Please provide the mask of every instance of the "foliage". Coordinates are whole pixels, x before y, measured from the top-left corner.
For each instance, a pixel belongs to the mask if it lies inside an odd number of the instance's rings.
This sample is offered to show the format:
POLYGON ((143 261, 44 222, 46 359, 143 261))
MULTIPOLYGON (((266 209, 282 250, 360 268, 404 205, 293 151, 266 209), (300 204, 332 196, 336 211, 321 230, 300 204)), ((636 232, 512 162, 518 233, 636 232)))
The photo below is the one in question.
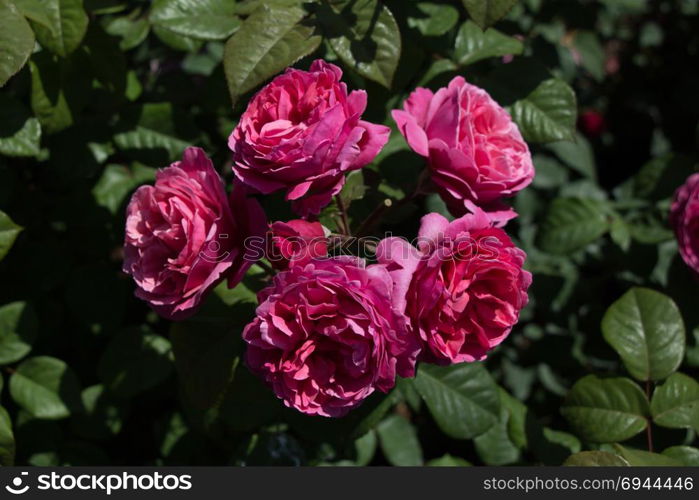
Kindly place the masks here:
MULTIPOLYGON (((696 168, 699 143, 696 52, 699 42, 699 5, 696 1, 384 0, 0 0, 0 388, 0 464, 71 464, 458 465, 479 464, 624 465, 697 464, 699 453, 699 313, 696 282, 680 259, 666 217, 673 190, 696 168), (305 68, 318 56, 342 66, 348 86, 368 90, 367 120, 394 126, 390 115, 417 85, 437 89, 457 74, 484 88, 511 113, 531 147, 537 171, 533 185, 511 200, 519 215, 507 230, 528 255, 526 267, 535 275, 529 303, 512 335, 483 363, 421 367, 415 380, 401 380, 389 395, 374 394, 357 410, 338 420, 307 417, 286 409, 242 364, 241 328, 254 316, 255 294, 267 280, 264 270, 256 265, 234 291, 219 287, 195 319, 177 323, 163 321, 132 296, 132 286, 120 270, 125 204, 131 192, 193 144, 206 148, 227 180, 231 178, 227 138, 253 92, 289 65, 305 68)), ((416 235, 419 214, 435 210, 451 217, 438 196, 424 192, 419 182, 423 165, 396 131, 374 164, 349 177, 341 196, 352 226, 372 234, 416 235), (375 224, 361 224, 372 213, 381 215, 375 224)), ((270 220, 288 220, 288 209, 277 195, 262 200, 270 220)), ((322 224, 336 230, 341 222, 336 206, 321 213, 322 224)))

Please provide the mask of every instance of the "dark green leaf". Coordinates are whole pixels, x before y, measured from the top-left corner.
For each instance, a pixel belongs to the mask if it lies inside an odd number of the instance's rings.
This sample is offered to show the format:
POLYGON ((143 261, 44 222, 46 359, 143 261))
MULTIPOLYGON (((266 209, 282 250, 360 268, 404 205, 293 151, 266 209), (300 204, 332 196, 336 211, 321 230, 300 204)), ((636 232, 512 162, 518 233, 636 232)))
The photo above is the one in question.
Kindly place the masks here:
POLYGON ((621 457, 627 461, 632 466, 650 467, 665 466, 681 466, 683 463, 670 456, 663 455, 646 451, 628 448, 618 444, 614 444, 614 447, 621 457))
POLYGON ((347 175, 345 183, 339 195, 342 199, 346 207, 349 207, 353 201, 362 199, 364 196, 367 188, 364 182, 364 178, 361 170, 351 172, 347 175))
POLYGON ((129 412, 129 405, 127 401, 116 400, 105 390, 103 386, 98 384, 89 387, 83 390, 81 397, 85 411, 73 416, 72 420, 73 428, 77 434, 88 439, 107 439, 119 433, 129 412))
POLYGON ((313 26, 305 22, 306 12, 300 8, 273 8, 263 7, 247 18, 240 28, 227 42, 224 52, 224 67, 230 93, 234 103, 241 94, 249 91, 316 49, 320 43, 320 37, 315 35, 313 26))
POLYGON ((584 451, 571 455, 563 464, 564 466, 597 467, 629 466, 629 463, 623 458, 617 455, 603 451, 584 451))
POLYGON ((85 106, 90 93, 91 81, 85 69, 88 62, 80 53, 68 59, 58 59, 45 52, 33 56, 30 62, 32 88, 31 99, 31 107, 46 132, 50 134, 61 131, 73 124, 78 114, 85 106))
POLYGON ((152 4, 149 20, 153 24, 180 35, 197 39, 208 40, 220 40, 229 36, 239 27, 240 22, 235 15, 235 3, 228 0, 155 0, 152 4))
POLYGON ((699 466, 699 449, 689 446, 673 446, 663 450, 662 454, 680 462, 686 466, 692 466, 694 467, 699 466))
POLYGON ((525 98, 514 103, 510 110, 513 119, 517 124, 522 134, 527 141, 538 142, 547 142, 565 140, 572 140, 575 136, 575 130, 577 115, 577 107, 575 94, 571 87, 560 79, 552 78, 543 82, 530 94, 525 98))
POLYGON ((404 418, 398 415, 392 415, 381 422, 376 429, 384 456, 393 466, 417 466, 422 465, 423 459, 421 447, 414 426, 404 418))
POLYGON ((93 188, 92 192, 98 204, 106 208, 113 214, 117 213, 127 195, 134 189, 140 185, 155 179, 155 169, 147 167, 137 163, 134 163, 131 168, 120 165, 107 165, 104 170, 103 174, 93 188))
POLYGON ((588 140, 580 134, 576 134, 574 140, 568 141, 558 141, 547 144, 546 148, 550 150, 563 162, 571 168, 589 179, 595 180, 597 176, 594 154, 591 146, 588 140))
POLYGON ((653 394, 651 402, 651 411, 654 423, 663 427, 676 428, 692 428, 699 433, 699 383, 692 378, 681 373, 672 373, 664 383, 656 388, 653 394))
POLYGON ((602 330, 605 340, 615 349, 622 359, 626 368, 633 377, 642 381, 664 379, 678 368, 684 356, 685 340, 685 331, 682 317, 675 303, 669 297, 650 289, 634 287, 608 308, 602 322, 602 330))
POLYGON ((444 367, 422 364, 419 369, 414 384, 426 403, 433 417, 444 433, 456 439, 469 439, 484 433, 497 422, 500 410, 500 398, 497 386, 485 368, 480 363, 463 363, 448 367, 444 367))
POLYGON ((594 199, 572 198, 556 198, 549 207, 547 215, 541 227, 537 240, 538 247, 551 254, 566 255, 581 249, 601 237, 609 228, 610 221, 608 215, 608 207, 606 203, 594 199))
POLYGON ((141 44, 146 38, 150 30, 150 26, 145 18, 133 19, 129 16, 115 18, 106 24, 105 31, 111 35, 119 36, 121 40, 119 44, 120 49, 126 51, 134 48, 141 44))
POLYGON ((20 102, 2 94, 0 98, 0 154, 19 157, 30 156, 37 156, 40 151, 41 125, 20 102))
MULTIPOLYGON (((41 45, 59 56, 64 57, 74 51, 80 44, 87 31, 88 17, 83 7, 83 0, 43 0, 42 5, 47 25, 42 20, 38 22, 32 21, 32 25, 38 41, 41 45)), ((25 0, 17 0, 20 4, 25 0)))
POLYGON ((332 0, 331 6, 319 9, 318 17, 325 35, 334 51, 346 65, 356 70, 359 74, 390 89, 399 62, 401 51, 401 35, 397 24, 391 12, 379 0, 332 0))
POLYGON ((10 0, 0 0, 0 55, 0 88, 4 85, 9 79, 23 67, 34 49, 35 41, 34 34, 29 25, 15 5, 10 0))
POLYGON ((466 460, 462 458, 453 456, 449 454, 446 454, 438 458, 429 461, 424 465, 431 467, 462 467, 471 466, 471 463, 466 460))
POLYGON ((212 407, 220 403, 228 386, 231 382, 239 361, 240 349, 240 332, 225 322, 213 322, 197 316, 191 320, 173 323, 170 334, 179 380, 189 400, 203 409, 212 407))
POLYGON ((37 330, 37 322, 36 315, 32 307, 28 304, 24 302, 14 302, 0 307, 0 365, 8 364, 19 360, 29 353, 36 338, 37 330))
POLYGON ((13 432, 11 419, 4 407, 0 406, 0 465, 5 466, 10 466, 14 465, 15 449, 15 440, 13 432))
POLYGON ((454 7, 449 5, 445 5, 423 2, 416 3, 414 8, 418 11, 415 15, 408 17, 407 22, 408 26, 418 29, 424 36, 440 36, 445 34, 455 26, 459 18, 459 11, 454 7))
POLYGON ((484 31, 471 21, 467 21, 461 27, 458 33, 455 44, 454 57, 455 61, 460 65, 465 66, 487 58, 509 55, 518 55, 522 53, 523 47, 522 43, 517 39, 507 36, 496 30, 491 28, 484 31))
POLYGON ((494 24, 508 13, 511 8, 516 4, 518 0, 463 0, 464 5, 470 16, 477 25, 484 29, 494 24))
POLYGON ((0 209, 0 261, 5 257, 12 247, 18 235, 23 229, 22 227, 14 223, 10 217, 2 211, 0 209))
POLYGON ((588 375, 580 380, 573 386, 564 403, 561 412, 574 430, 582 439, 597 443, 608 443, 625 440, 646 429, 649 412, 648 403, 642 390, 631 380, 624 378, 601 379, 593 375, 588 375))
POLYGON ((130 328, 117 333, 108 345, 99 362, 98 375, 108 389, 116 395, 125 398, 131 397, 155 387, 169 377, 172 371, 171 350, 170 342, 163 337, 143 329, 135 328, 130 328))
POLYGON ((80 397, 80 387, 78 379, 70 367, 61 360, 47 356, 40 356, 27 359, 21 363, 10 379, 9 386, 11 396, 16 403, 36 418, 52 420, 65 418, 82 409, 82 403, 80 397))

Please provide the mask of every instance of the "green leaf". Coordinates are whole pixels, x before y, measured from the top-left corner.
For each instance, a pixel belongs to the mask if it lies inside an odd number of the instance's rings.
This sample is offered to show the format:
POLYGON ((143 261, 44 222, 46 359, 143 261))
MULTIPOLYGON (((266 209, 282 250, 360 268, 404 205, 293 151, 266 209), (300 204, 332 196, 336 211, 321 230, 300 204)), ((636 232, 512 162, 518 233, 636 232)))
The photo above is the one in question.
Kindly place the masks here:
POLYGON ((464 363, 446 367, 422 364, 414 381, 415 386, 427 405, 433 417, 443 432, 455 439, 469 439, 484 433, 497 422, 500 412, 500 398, 496 384, 481 363, 464 363))
POLYGON ((108 209, 112 214, 116 214, 124 200, 130 192, 141 184, 154 180, 156 172, 155 169, 144 166, 138 163, 134 163, 131 168, 120 165, 107 165, 104 170, 102 175, 93 188, 92 192, 98 205, 102 206, 108 209))
POLYGON ((609 307, 602 320, 602 331, 605 339, 621 357, 626 368, 633 377, 640 381, 661 380, 667 377, 679 367, 684 356, 685 340, 685 329, 681 314, 673 300, 661 293, 645 288, 634 287, 609 307))
POLYGON ((504 17, 517 2, 519 0, 463 0, 464 5, 469 15, 477 25, 483 29, 493 25, 499 20, 504 17))
POLYGON ((79 52, 69 59, 61 60, 46 52, 41 52, 33 56, 29 65, 31 72, 31 107, 46 132, 50 134, 61 131, 73 124, 76 117, 86 104, 90 94, 91 80, 84 68, 90 63, 79 52))
POLYGON ((674 373, 668 377, 664 383, 655 389, 651 402, 651 413, 656 424, 664 427, 675 428, 692 428, 699 433, 699 383, 692 378, 681 373, 674 373))
POLYGON ((184 36, 157 25, 152 25, 153 33, 166 45, 175 50, 193 53, 199 51, 204 44, 204 41, 184 36))
POLYGON ((588 140, 580 134, 575 134, 574 141, 558 141, 547 144, 546 148, 553 152, 559 159, 571 168, 589 179, 595 180, 597 176, 595 162, 594 153, 588 140))
POLYGON ((13 432, 11 419, 4 407, 0 406, 0 466, 10 466, 14 465, 15 447, 15 440, 13 432))
POLYGON ((429 461, 424 465, 431 467, 462 467, 471 466, 472 464, 466 460, 462 458, 453 456, 449 454, 446 454, 438 458, 429 461))
POLYGON ((156 386, 169 377, 172 371, 171 350, 170 342, 163 337, 141 328, 130 328, 117 333, 108 345, 99 362, 98 369, 98 375, 108 389, 119 397, 128 398, 146 391, 156 386))
POLYGON ((663 450, 662 454, 680 462, 686 466, 699 466, 699 449, 694 447, 681 445, 682 446, 673 446, 663 450))
POLYGON ((684 465, 680 461, 670 456, 625 447, 619 444, 613 444, 615 450, 632 466, 679 466, 684 465))
POLYGON ((382 450, 388 462, 395 466, 420 466, 423 462, 422 450, 414 426, 404 418, 398 415, 392 415, 381 422, 376 429, 378 435, 382 450))
POLYGON ((219 40, 227 38, 240 26, 240 21, 235 15, 235 3, 229 0, 155 0, 152 4, 149 19, 151 23, 183 36, 204 40, 219 40))
POLYGON ((197 316, 191 320, 173 323, 170 332, 176 368, 179 376, 179 380, 189 400, 202 409, 210 408, 221 402, 227 388, 232 380, 239 361, 240 350, 240 331, 230 327, 229 323, 216 323, 197 316))
POLYGON ((575 466, 584 467, 597 466, 601 467, 624 466, 629 466, 629 464, 626 460, 619 456, 605 451, 583 451, 572 455, 562 464, 565 466, 575 466))
POLYGON ((32 307, 25 302, 13 302, 0 307, 0 365, 12 363, 21 359, 29 353, 36 338, 38 326, 36 315, 32 307))
POLYGON ((134 48, 141 44, 146 38, 150 30, 150 26, 148 22, 145 18, 133 19, 129 16, 125 16, 112 19, 105 25, 105 30, 108 34, 121 37, 119 45, 120 50, 126 51, 134 48))
POLYGON ((455 61, 460 65, 465 66, 487 58, 521 54, 523 50, 523 46, 520 41, 491 28, 484 31, 471 21, 466 21, 461 27, 457 35, 455 44, 454 57, 455 61))
POLYGON ((0 209, 0 262, 5 257, 12 247, 18 235, 23 229, 22 227, 14 223, 10 217, 2 211, 0 209))
POLYGON ((572 140, 575 136, 575 130, 577 115, 577 107, 575 94, 571 87, 562 80, 555 78, 551 78, 543 82, 526 97, 514 103, 511 107, 510 112, 525 140, 533 142, 547 142, 565 140, 572 140))
POLYGON ((82 403, 80 397, 80 383, 72 370, 64 361, 48 356, 41 356, 28 359, 21 363, 10 379, 9 386, 11 396, 16 403, 36 418, 52 420, 65 418, 82 409, 82 403))
POLYGON ((537 242, 537 246, 548 253, 559 255, 566 255, 581 249, 598 239, 609 229, 610 221, 608 215, 608 205, 604 202, 592 199, 576 198, 557 198, 550 205, 545 219, 539 231, 537 242))
MULTIPOLYGON (((42 4, 44 17, 38 17, 36 21, 31 21, 37 39, 41 45, 59 56, 64 57, 74 51, 80 44, 87 31, 88 17, 83 6, 83 0, 43 0, 42 4)), ((34 2, 25 2, 25 0, 14 0, 19 4, 36 4, 34 2)), ((39 11, 33 7, 32 12, 39 11)), ((27 9, 32 8, 27 5, 27 9)))
POLYGON ((81 397, 85 411, 72 417, 72 427, 76 433, 84 438, 102 440, 116 435, 121 431, 123 423, 129 412, 130 406, 127 401, 117 401, 105 390, 103 385, 99 384, 83 389, 81 397))
POLYGON ((442 36, 452 29, 458 21, 459 17, 459 12, 454 6, 422 2, 415 4, 415 9, 419 12, 407 18, 407 23, 409 27, 418 29, 423 36, 442 36))
POLYGON ((307 12, 300 8, 270 8, 265 6, 248 17, 237 32, 226 43, 224 54, 224 68, 232 100, 235 103, 240 95, 251 90, 303 57, 311 53, 319 46, 321 39, 315 35, 313 26, 304 21, 307 12))
POLYGON ((114 137, 114 141, 117 147, 122 150, 164 150, 172 162, 181 156, 183 152, 190 144, 187 142, 166 134, 142 126, 138 126, 134 129, 126 132, 117 133, 114 137))
POLYGON ((604 49, 596 33, 589 31, 577 31, 575 35, 573 43, 576 51, 578 52, 582 65, 593 77, 596 81, 602 81, 605 76, 605 63, 606 57, 604 49))
POLYGON ((37 156, 40 151, 41 126, 38 120, 32 116, 22 103, 2 93, 0 97, 0 154, 19 157, 30 156, 37 156))
POLYGON ((631 379, 621 378, 600 379, 594 375, 589 375, 576 382, 560 410, 578 436, 585 440, 597 443, 608 443, 625 440, 643 431, 648 423, 646 418, 649 414, 648 403, 642 390, 631 379))
POLYGON ((520 450, 513 444, 508 435, 507 430, 509 415, 505 409, 501 407, 501 413, 500 420, 486 432, 475 438, 474 442, 478 455, 485 464, 497 466, 502 465, 512 464, 516 462, 520 459, 520 450))
POLYGON ((361 170, 357 170, 349 173, 346 177, 345 183, 339 195, 347 208, 353 201, 362 199, 366 193, 367 187, 364 183, 364 178, 361 170))
POLYGON ((25 65, 34 48, 35 42, 34 34, 30 26, 15 5, 10 0, 0 0, 0 88, 25 65))
POLYGON ((401 36, 398 25, 389 9, 377 0, 334 0, 329 7, 324 5, 318 10, 318 19, 333 50, 346 65, 356 70, 359 74, 390 89, 399 62, 401 51, 401 36))

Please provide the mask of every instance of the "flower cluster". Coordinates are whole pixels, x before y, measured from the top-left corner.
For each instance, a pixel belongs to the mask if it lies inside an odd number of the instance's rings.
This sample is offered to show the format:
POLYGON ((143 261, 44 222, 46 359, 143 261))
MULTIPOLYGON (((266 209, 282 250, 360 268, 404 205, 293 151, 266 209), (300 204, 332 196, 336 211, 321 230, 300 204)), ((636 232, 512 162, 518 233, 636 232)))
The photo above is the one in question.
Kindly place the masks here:
POLYGON ((213 287, 227 278, 229 287, 236 286, 249 266, 261 256, 246 244, 253 238, 264 238, 264 252, 274 271, 266 288, 259 292, 256 316, 243 330, 247 366, 264 380, 286 405, 308 414, 335 417, 343 416, 377 390, 387 392, 395 385, 396 377, 414 377, 417 361, 448 364, 481 360, 508 336, 527 302, 531 275, 522 268, 526 256, 508 237, 503 226, 517 214, 501 201, 527 186, 535 175, 529 150, 512 118, 486 92, 458 77, 437 92, 418 88, 392 116, 411 148, 425 158, 433 184, 457 219, 451 221, 435 212, 423 216, 416 244, 395 236, 381 240, 376 247, 376 264, 353 256, 329 256, 329 231, 317 221, 317 215, 341 190, 347 173, 371 163, 388 140, 390 128, 362 120, 368 97, 364 91, 348 91, 339 68, 319 59, 306 71, 289 69, 253 96, 229 140, 236 183, 227 197, 224 182, 201 149, 187 148, 183 160, 159 172, 154 186, 143 186, 134 194, 127 210, 124 269, 138 285, 136 294, 166 318, 180 319, 193 314, 213 287), (281 190, 301 219, 268 223, 255 197, 281 190))

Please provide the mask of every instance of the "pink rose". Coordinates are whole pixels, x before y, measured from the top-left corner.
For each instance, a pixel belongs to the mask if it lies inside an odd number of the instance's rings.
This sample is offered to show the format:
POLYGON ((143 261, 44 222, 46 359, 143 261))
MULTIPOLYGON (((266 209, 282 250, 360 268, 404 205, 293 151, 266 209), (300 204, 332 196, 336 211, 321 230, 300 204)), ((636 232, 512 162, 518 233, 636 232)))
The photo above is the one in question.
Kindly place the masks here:
POLYGON ((127 209, 123 271, 132 276, 138 287, 135 292, 136 296, 148 302, 155 311, 168 319, 181 319, 193 314, 206 294, 228 275, 230 288, 238 283, 253 261, 244 251, 244 239, 249 236, 264 237, 266 223, 264 213, 256 201, 246 198, 242 190, 236 188, 228 201, 222 180, 203 150, 191 146, 184 151, 183 160, 157 172, 155 186, 141 186, 133 195, 127 209))
POLYGON ((358 405, 376 389, 387 392, 394 386, 396 374, 406 377, 413 376, 419 347, 416 338, 409 334, 404 316, 392 308, 392 282, 388 271, 381 265, 364 266, 364 261, 349 255, 311 261, 305 265, 295 266, 275 276, 271 285, 260 292, 256 318, 243 330, 243 338, 248 344, 246 359, 251 370, 262 377, 286 405, 308 414, 339 417, 358 405))
POLYGON ((514 246, 504 231, 495 226, 500 223, 478 209, 474 214, 469 214, 450 222, 439 214, 431 213, 422 218, 417 249, 401 238, 389 238, 382 241, 377 248, 378 261, 386 265, 394 280, 394 297, 396 308, 404 311, 423 343, 423 359, 443 365, 484 359, 489 351, 503 341, 517 322, 520 310, 528 303, 527 289, 531 283, 531 274, 522 268, 526 253, 514 246))
POLYGON ((534 168, 528 147, 508 113, 502 108, 482 89, 468 83, 461 77, 455 77, 446 88, 442 88, 435 93, 425 88, 417 88, 404 103, 404 110, 393 110, 393 117, 409 145, 415 152, 427 158, 432 178, 451 212, 460 216, 476 206, 488 211, 501 210, 500 199, 514 194, 531 183, 534 173, 534 168))
POLYGON ((328 241, 323 226, 318 222, 309 222, 302 220, 292 220, 287 222, 275 222, 269 226, 271 231, 268 235, 268 243, 267 258, 276 269, 283 270, 293 265, 304 264, 313 259, 327 256, 328 241))
POLYGON ((290 68, 285 73, 277 77, 254 96, 229 139, 229 146, 233 153, 235 174, 244 183, 261 193, 268 194, 282 189, 286 190, 286 200, 292 200, 294 210, 302 216, 319 213, 343 187, 346 172, 359 169, 372 161, 387 141, 390 131, 388 127, 367 122, 360 119, 367 105, 367 93, 361 90, 348 93, 346 85, 340 81, 343 72, 336 66, 317 59, 307 72, 290 68))
POLYGON ((699 274, 699 172, 690 176, 685 183, 676 191, 670 214, 670 222, 674 230, 679 246, 680 254, 687 265, 699 274))

